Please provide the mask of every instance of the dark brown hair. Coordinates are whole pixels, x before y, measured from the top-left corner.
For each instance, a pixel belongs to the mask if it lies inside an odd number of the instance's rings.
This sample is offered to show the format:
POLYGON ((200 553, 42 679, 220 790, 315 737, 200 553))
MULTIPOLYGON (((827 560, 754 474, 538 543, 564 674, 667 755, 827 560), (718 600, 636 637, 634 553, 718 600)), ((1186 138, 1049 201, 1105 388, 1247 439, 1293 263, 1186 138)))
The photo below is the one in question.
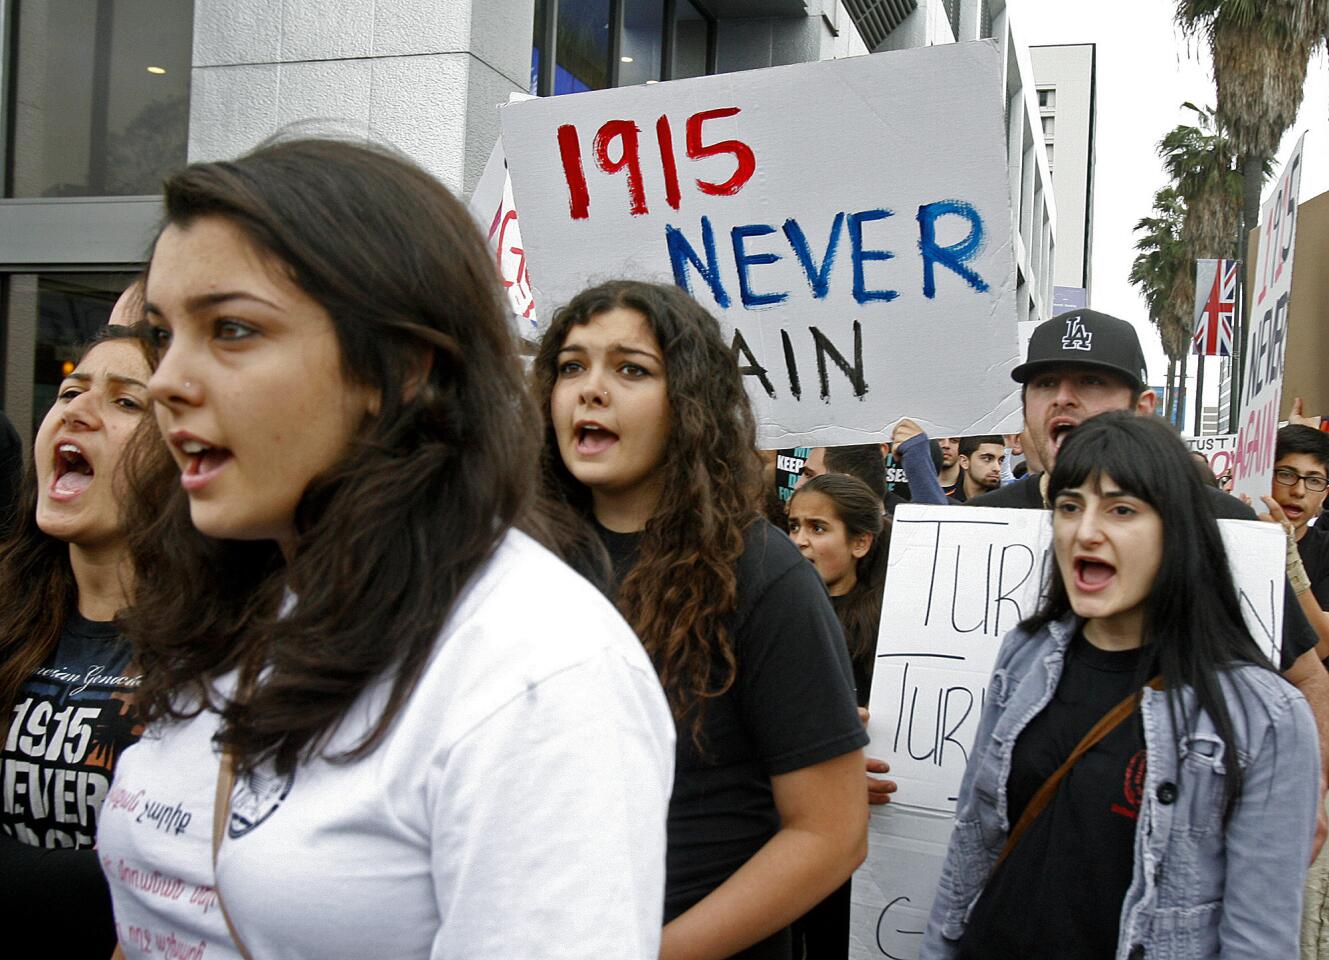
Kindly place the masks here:
MULTIPOLYGON (((69 557, 69 544, 42 531, 36 519, 38 477, 35 462, 30 462, 25 469, 12 532, 0 545, 0 628, 0 739, 8 728, 12 711, 22 686, 55 649, 66 621, 77 602, 77 589, 69 557)), ((118 325, 103 327, 80 354, 79 363, 96 346, 104 342, 128 340, 140 343, 151 366, 152 360, 138 330, 118 325)), ((155 425, 146 413, 134 440, 129 445, 122 463, 128 464, 129 450, 137 449, 139 436, 157 437, 155 425)), ((162 484, 145 484, 145 495, 159 503, 165 494, 162 484)))
POLYGON ((865 555, 857 559, 855 567, 856 583, 846 596, 845 602, 836 606, 851 657, 860 667, 871 662, 875 655, 882 604, 890 526, 883 514, 882 499, 859 478, 844 473, 826 473, 808 480, 794 494, 790 501, 791 510, 795 500, 804 493, 820 493, 830 501, 849 538, 870 534, 873 538, 871 546, 865 555))
POLYGON ((318 752, 357 698, 379 677, 391 680, 386 705, 360 743, 330 761, 354 760, 374 750, 407 700, 461 591, 528 505, 534 479, 536 415, 527 398, 492 264, 472 218, 446 188, 410 161, 380 148, 331 140, 303 139, 268 144, 233 162, 199 163, 174 174, 165 184, 166 224, 186 229, 202 217, 223 217, 327 311, 333 324, 346 381, 371 387, 381 396, 381 411, 366 417, 344 458, 309 485, 296 508, 296 541, 288 564, 271 541, 238 542, 207 538, 193 529, 186 497, 178 487, 167 509, 145 521, 132 549, 142 588, 125 626, 145 675, 138 699, 148 719, 188 717, 209 705, 222 712, 219 742, 231 748, 242 771, 271 758, 280 773, 318 752), (243 693, 222 704, 211 701, 210 679, 241 667, 243 693))
MULTIPOLYGON (((571 475, 561 459, 550 415, 550 400, 558 374, 558 353, 572 328, 616 307, 638 312, 645 318, 663 353, 671 422, 667 456, 658 468, 664 475, 661 499, 642 536, 637 563, 617 588, 615 601, 653 659, 676 719, 732 687, 738 665, 727 621, 737 604, 737 562, 744 549, 744 531, 755 519, 759 477, 754 420, 738 367, 715 319, 684 291, 668 285, 619 279, 581 292, 555 314, 536 355, 533 376, 546 431, 541 463, 546 491, 589 519, 591 507, 589 490, 571 475)), ((700 721, 700 708, 693 716, 694 736, 700 721)))

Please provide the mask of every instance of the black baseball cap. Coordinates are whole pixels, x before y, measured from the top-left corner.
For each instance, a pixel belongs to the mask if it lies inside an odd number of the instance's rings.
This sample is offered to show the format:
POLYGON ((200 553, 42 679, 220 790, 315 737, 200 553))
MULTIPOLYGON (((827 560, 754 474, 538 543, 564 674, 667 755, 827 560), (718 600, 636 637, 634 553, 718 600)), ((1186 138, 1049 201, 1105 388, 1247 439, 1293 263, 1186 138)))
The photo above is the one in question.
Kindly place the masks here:
POLYGON ((1029 341, 1026 361, 1012 370, 1011 375, 1016 382, 1025 383, 1042 368, 1072 364, 1104 368, 1124 378, 1137 390, 1144 390, 1147 379, 1146 365, 1137 333, 1130 323, 1107 314, 1088 309, 1078 309, 1063 313, 1044 322, 1035 329, 1029 341))

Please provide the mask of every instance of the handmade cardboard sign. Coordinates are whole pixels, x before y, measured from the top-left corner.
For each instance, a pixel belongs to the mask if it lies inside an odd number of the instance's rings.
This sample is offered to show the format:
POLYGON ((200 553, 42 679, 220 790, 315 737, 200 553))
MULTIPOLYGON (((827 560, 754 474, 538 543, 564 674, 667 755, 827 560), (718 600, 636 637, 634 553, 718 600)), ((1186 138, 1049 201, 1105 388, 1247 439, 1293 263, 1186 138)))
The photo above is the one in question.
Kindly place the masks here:
POLYGON ((1290 303, 1304 140, 1303 133, 1275 188, 1261 209, 1259 249, 1248 299, 1248 331, 1241 359, 1244 371, 1238 427, 1238 441, 1233 492, 1250 496, 1254 502, 1270 493, 1282 389, 1290 303))
MULTIPOLYGON (((888 807, 873 807, 869 830, 869 855, 853 879, 850 956, 856 960, 915 959, 945 854, 958 791, 983 706, 987 685, 1004 634, 1037 609, 1053 564, 1050 511, 943 506, 902 505, 895 511, 870 707, 868 755, 888 760, 899 789, 888 807)), ((1254 521, 1219 520, 1245 621, 1260 645, 1277 664, 1282 630, 1285 534, 1279 525, 1254 521)))
MULTIPOLYGON (((530 284, 530 277, 501 135, 497 140, 468 204, 471 214, 484 232, 504 289, 512 324, 519 336, 531 340, 538 339, 540 327, 530 284)), ((521 94, 510 94, 510 103, 532 98, 521 94)))
POLYGON ((1205 456, 1215 477, 1220 480, 1220 485, 1227 487, 1222 482, 1226 477, 1229 481, 1233 474, 1237 445, 1237 434, 1218 435, 1190 438, 1185 440, 1188 448, 1205 456))
POLYGON ((501 107, 503 135, 536 303, 550 310, 590 284, 618 277, 677 283, 719 318, 744 375, 759 418, 759 445, 765 448, 838 445, 887 439, 891 423, 906 413, 936 436, 996 433, 1019 408, 1019 393, 1008 376, 1017 359, 1015 287, 1000 52, 994 41, 947 45, 515 103, 501 107))

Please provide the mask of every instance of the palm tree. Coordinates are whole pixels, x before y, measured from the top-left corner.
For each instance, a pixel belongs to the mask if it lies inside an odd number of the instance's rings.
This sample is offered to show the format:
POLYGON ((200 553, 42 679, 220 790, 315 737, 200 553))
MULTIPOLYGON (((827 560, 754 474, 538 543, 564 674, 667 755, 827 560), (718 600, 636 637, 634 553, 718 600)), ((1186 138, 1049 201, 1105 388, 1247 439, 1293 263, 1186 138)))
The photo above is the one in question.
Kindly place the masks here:
POLYGON ((1211 52, 1217 90, 1216 119, 1230 140, 1243 176, 1243 235, 1257 224, 1265 168, 1275 154, 1282 137, 1295 120, 1302 99, 1304 82, 1310 57, 1329 32, 1329 0, 1176 0, 1175 21, 1188 35, 1205 37, 1211 52))
POLYGON ((1133 262, 1129 278, 1131 284, 1140 288, 1151 322, 1157 327, 1164 350, 1169 359, 1167 382, 1167 398, 1172 405, 1176 404, 1191 339, 1190 322, 1193 299, 1193 262, 1183 235, 1187 207, 1183 197, 1173 185, 1160 190, 1155 194, 1152 215, 1140 219, 1133 230, 1139 235, 1134 245, 1138 253, 1133 262), (1184 298, 1188 275, 1191 293, 1189 298, 1184 298))
POLYGON ((1195 115, 1195 124, 1181 124, 1164 136, 1157 147, 1166 171, 1185 208, 1181 236, 1190 249, 1192 258, 1217 258, 1229 256, 1241 209, 1243 178, 1237 169, 1230 141, 1218 125, 1214 109, 1187 102, 1181 106, 1195 115))

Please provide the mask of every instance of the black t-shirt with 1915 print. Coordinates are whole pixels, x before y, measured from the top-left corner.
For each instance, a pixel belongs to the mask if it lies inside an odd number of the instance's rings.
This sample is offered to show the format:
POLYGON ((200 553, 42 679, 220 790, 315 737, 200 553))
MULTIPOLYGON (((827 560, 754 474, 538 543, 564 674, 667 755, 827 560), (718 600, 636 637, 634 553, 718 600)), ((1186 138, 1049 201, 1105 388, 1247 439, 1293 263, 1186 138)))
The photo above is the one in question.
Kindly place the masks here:
MULTIPOLYGON (((1121 907, 1133 874, 1135 828, 1145 779, 1146 755, 1137 712, 1101 740, 1072 767, 1055 795, 994 874, 975 905, 959 945, 962 960, 1111 960, 1116 950, 1121 907)), ((1051 702, 1024 729, 1015 744, 1007 789, 1010 824, 1015 824, 1033 796, 1091 728, 1134 689, 1140 650, 1108 651, 1097 649, 1078 632, 1068 648, 1064 670, 1051 702)))

